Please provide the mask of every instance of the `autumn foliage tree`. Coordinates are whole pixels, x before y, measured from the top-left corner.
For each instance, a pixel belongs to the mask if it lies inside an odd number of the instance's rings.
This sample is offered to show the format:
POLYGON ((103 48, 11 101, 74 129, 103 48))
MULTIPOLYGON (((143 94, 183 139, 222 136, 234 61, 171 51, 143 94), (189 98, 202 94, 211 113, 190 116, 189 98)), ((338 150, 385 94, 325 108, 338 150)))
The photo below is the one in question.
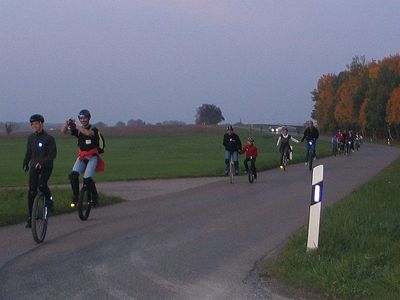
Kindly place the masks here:
POLYGON ((363 131, 364 135, 387 136, 392 128, 396 137, 400 137, 400 93, 398 90, 400 87, 400 54, 392 56, 387 57, 379 61, 366 62, 364 57, 354 57, 346 69, 337 75, 333 74, 324 75, 318 80, 317 87, 312 93, 312 98, 314 102, 314 109, 311 117, 317 120, 319 128, 323 132, 332 132, 339 128, 345 128, 363 131))
POLYGON ((396 136, 399 136, 400 114, 400 87, 398 87, 391 93, 386 109, 386 122, 388 123, 389 127, 394 129, 396 136))

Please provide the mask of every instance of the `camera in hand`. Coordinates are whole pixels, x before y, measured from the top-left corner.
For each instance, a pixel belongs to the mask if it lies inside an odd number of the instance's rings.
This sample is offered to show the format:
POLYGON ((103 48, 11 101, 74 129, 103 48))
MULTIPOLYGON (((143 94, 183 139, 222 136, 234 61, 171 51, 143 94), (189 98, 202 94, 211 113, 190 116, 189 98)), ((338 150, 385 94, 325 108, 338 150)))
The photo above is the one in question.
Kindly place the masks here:
POLYGON ((72 128, 76 127, 75 121, 71 118, 70 118, 67 123, 68 126, 72 128))

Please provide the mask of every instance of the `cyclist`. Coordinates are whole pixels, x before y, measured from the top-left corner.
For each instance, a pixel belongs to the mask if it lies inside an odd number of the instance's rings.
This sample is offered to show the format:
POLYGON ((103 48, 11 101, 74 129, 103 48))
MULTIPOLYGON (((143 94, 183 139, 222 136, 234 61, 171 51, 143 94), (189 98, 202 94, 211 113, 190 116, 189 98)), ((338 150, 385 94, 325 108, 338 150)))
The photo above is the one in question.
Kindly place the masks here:
POLYGON ((254 175, 254 179, 257 179, 256 167, 255 165, 258 154, 257 148, 255 145, 255 141, 253 137, 249 137, 247 143, 240 152, 246 155, 245 161, 244 159, 244 164, 246 172, 250 171, 249 170, 248 163, 250 161, 251 166, 250 166, 252 171, 254 175))
POLYGON ((224 134, 223 140, 223 144, 225 148, 225 175, 229 175, 229 166, 231 158, 233 159, 234 163, 234 172, 235 176, 237 176, 239 172, 239 151, 241 150, 242 146, 241 141, 238 135, 234 133, 233 127, 230 124, 227 128, 227 133, 224 134))
POLYGON ((305 139, 306 141, 306 148, 305 165, 308 165, 308 151, 309 147, 313 147, 312 148, 313 157, 315 158, 316 154, 316 142, 319 137, 319 132, 317 128, 316 127, 315 128, 312 120, 310 120, 306 122, 307 126, 305 130, 302 138, 301 141, 302 143, 305 139), (312 145, 309 144, 310 141, 313 141, 312 145))
POLYGON ((79 175, 83 173, 83 178, 84 182, 92 192, 92 206, 97 206, 98 202, 98 195, 95 183, 93 180, 94 173, 97 171, 104 171, 104 163, 99 154, 98 147, 99 143, 98 132, 97 128, 90 124, 91 114, 87 109, 82 109, 79 113, 78 117, 82 126, 77 126, 74 119, 71 118, 67 120, 61 130, 64 133, 70 132, 71 135, 77 137, 78 141, 79 153, 77 158, 73 166, 72 171, 69 175, 69 177, 73 194, 71 202, 71 207, 75 206, 79 198, 79 175))
POLYGON ((354 152, 354 145, 355 137, 352 130, 349 130, 348 132, 346 144, 346 150, 347 154, 350 154, 350 152, 354 152))
POLYGON ((337 141, 337 145, 338 149, 340 149, 341 152, 344 152, 344 148, 345 140, 344 136, 341 130, 339 129, 337 133, 336 132, 335 137, 337 141))
POLYGON ((280 156, 280 168, 283 169, 283 159, 285 154, 288 160, 289 158, 290 160, 290 153, 292 152, 292 148, 290 144, 290 140, 295 141, 293 142, 299 143, 299 141, 288 134, 288 130, 285 126, 282 130, 282 132, 277 141, 276 146, 279 146, 280 156))
POLYGON ((53 167, 53 161, 56 157, 57 151, 55 139, 44 130, 44 119, 42 115, 38 114, 34 114, 30 118, 31 127, 33 132, 28 136, 26 152, 23 162, 23 169, 25 172, 29 172, 29 181, 28 204, 29 217, 26 224, 25 228, 32 228, 31 224, 32 208, 35 197, 36 197, 38 188, 44 194, 49 211, 53 211, 53 200, 51 196, 51 192, 48 186, 48 181, 51 175, 53 167))

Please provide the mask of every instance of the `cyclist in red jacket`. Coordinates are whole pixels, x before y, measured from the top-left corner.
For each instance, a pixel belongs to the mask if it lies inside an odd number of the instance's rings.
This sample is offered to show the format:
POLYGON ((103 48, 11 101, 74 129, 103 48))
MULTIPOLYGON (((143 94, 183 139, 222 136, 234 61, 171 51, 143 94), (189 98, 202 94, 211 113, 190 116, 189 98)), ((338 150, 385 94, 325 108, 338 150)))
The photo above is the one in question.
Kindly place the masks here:
POLYGON ((253 137, 249 137, 247 143, 243 148, 240 153, 244 153, 246 157, 244 161, 244 166, 247 173, 249 169, 248 164, 249 160, 251 165, 250 167, 254 175, 254 178, 257 179, 256 167, 255 165, 258 154, 257 148, 255 145, 255 141, 253 137))

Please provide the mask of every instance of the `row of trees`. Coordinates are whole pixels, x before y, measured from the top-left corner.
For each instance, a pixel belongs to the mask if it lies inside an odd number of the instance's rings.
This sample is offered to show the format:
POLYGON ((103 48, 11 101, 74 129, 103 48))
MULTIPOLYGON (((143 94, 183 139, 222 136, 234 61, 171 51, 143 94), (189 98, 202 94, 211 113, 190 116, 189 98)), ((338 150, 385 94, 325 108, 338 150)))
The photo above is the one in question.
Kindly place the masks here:
POLYGON ((333 132, 339 128, 350 128, 361 131, 364 136, 385 137, 396 138, 400 137, 400 54, 388 57, 376 62, 375 60, 366 63, 364 56, 357 56, 352 59, 352 63, 346 67, 346 70, 338 74, 331 74, 323 75, 318 81, 317 87, 312 93, 312 98, 314 102, 314 109, 311 116, 317 121, 319 127, 322 132, 333 132))
MULTIPOLYGON (((195 123, 198 124, 215 125, 224 120, 222 113, 220 108, 212 104, 204 104, 197 108, 196 118, 195 123)), ((119 121, 113 126, 118 127, 139 127, 149 125, 151 125, 140 119, 131 119, 126 122, 122 121, 119 121)), ((4 122, 0 122, 0 127, 5 129, 6 133, 9 134, 15 129, 19 129, 20 127, 24 128, 27 123, 4 122)), ((186 123, 181 121, 176 121, 172 120, 158 123, 156 125, 171 125, 175 126, 179 125, 186 125, 186 123)), ((98 128, 103 128, 108 126, 105 123, 100 121, 94 124, 98 128)))

